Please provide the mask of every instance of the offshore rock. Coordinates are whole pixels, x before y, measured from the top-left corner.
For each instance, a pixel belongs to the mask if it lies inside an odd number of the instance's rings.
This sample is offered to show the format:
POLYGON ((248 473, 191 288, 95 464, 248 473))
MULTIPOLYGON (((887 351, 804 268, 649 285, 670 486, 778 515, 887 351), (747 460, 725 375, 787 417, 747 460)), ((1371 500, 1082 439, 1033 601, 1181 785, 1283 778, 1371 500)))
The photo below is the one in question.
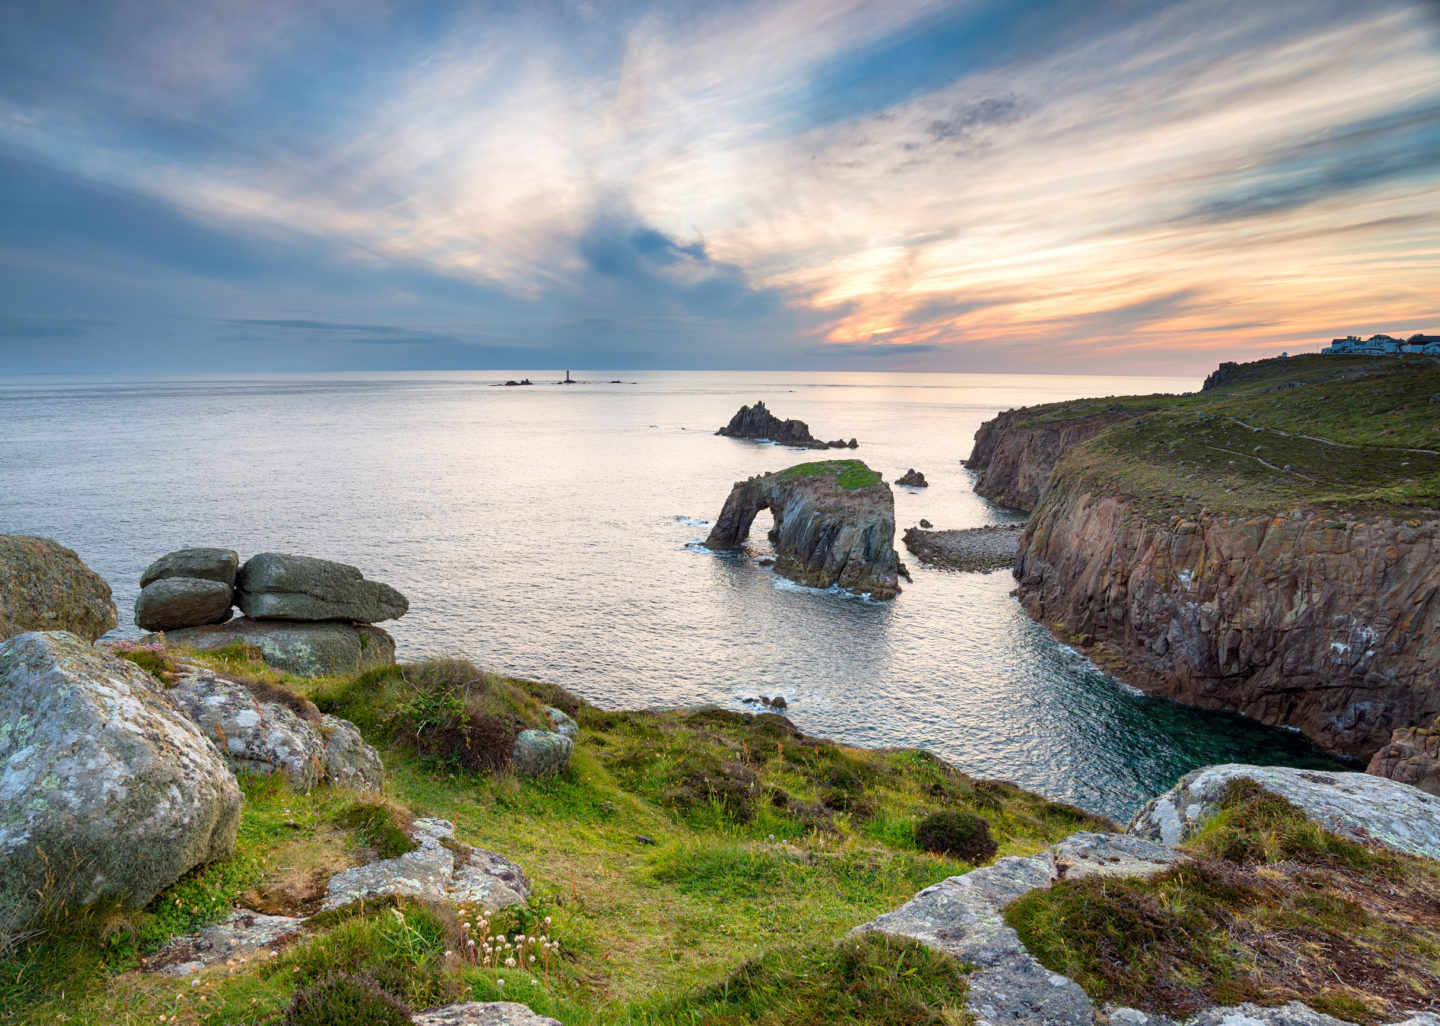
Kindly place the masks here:
POLYGON ((1015 566, 1023 525, 993 525, 979 528, 955 530, 927 530, 912 528, 906 530, 902 539, 905 545, 922 563, 950 570, 986 572, 1015 566))
POLYGON ((414 1026, 563 1026, 558 1020, 533 1012, 528 1006, 513 1002, 465 1002, 416 1013, 413 1018, 414 1026))
POLYGON ((979 495, 1024 511, 1034 510, 1060 459, 1068 449, 1085 441, 1114 425, 1131 419, 1138 414, 1117 403, 1100 412, 1077 417, 1050 419, 1037 415, 1037 408, 1023 408, 1007 411, 982 424, 975 436, 974 447, 964 466, 978 472, 973 488, 979 495))
POLYGON ((169 578, 189 578, 221 582, 230 588, 234 587, 239 566, 239 557, 237 551, 229 549, 200 547, 178 550, 160 557, 150 564, 143 573, 140 582, 142 589, 156 581, 169 578))
POLYGON ((331 910, 359 901, 396 895, 457 904, 477 904, 494 911, 525 902, 530 895, 530 884, 518 864, 496 853, 455 841, 453 824, 441 819, 423 818, 414 820, 415 851, 343 871, 330 879, 322 909, 331 910))
POLYGON ((1033 618, 1086 648, 1089 656, 1141 689, 1202 707, 1231 709, 1267 724, 1294 727, 1325 748, 1366 760, 1389 742, 1394 730, 1433 721, 1440 712, 1440 690, 1434 683, 1440 660, 1440 518, 1399 520, 1383 516, 1332 519, 1300 511, 1287 517, 1231 515, 1162 516, 1092 481, 1065 461, 1025 530, 1016 567, 1019 601, 1033 618))
POLYGON ((370 623, 401 617, 408 609, 408 601, 395 589, 385 584, 365 579, 357 567, 332 561, 278 553, 262 553, 248 559, 239 572, 237 601, 245 615, 253 619, 272 619, 298 621, 340 621, 370 623))
POLYGON ((1366 773, 1412 785, 1429 794, 1440 795, 1440 717, 1427 728, 1415 727, 1397 729, 1392 735, 1390 742, 1375 753, 1366 769, 1366 773))
POLYGON ((183 577, 164 577, 144 586, 134 602, 134 622, 144 631, 161 631, 223 622, 231 617, 233 591, 230 586, 220 581, 183 577))
POLYGON ((902 475, 896 480, 896 484, 912 487, 928 487, 928 483, 923 473, 917 471, 911 467, 906 473, 902 475))
POLYGON ((395 660, 395 640, 383 629, 367 624, 259 621, 243 617, 220 625, 193 627, 167 632, 166 639, 169 643, 185 645, 204 650, 227 647, 238 642, 257 647, 268 665, 306 677, 354 673, 380 666, 393 665, 395 660))
MULTIPOLYGON (((844 442, 827 443, 814 438, 805 422, 793 419, 781 420, 773 415, 766 407, 763 401, 758 401, 752 406, 742 406, 727 425, 718 430, 715 434, 730 437, 771 441, 786 446, 818 449, 846 447, 844 442)), ((848 447, 856 447, 853 439, 848 447)))
POLYGON ((97 650, 82 638, 67 632, 33 632, 0 644, 0 932, 18 929, 37 916, 48 916, 103 899, 138 908, 193 867, 230 853, 236 837, 242 798, 234 777, 218 751, 176 705, 159 682, 132 663, 97 650))
POLYGON ((211 670, 198 668, 186 671, 169 692, 180 707, 223 752, 235 770, 263 774, 282 772, 296 790, 306 791, 324 781, 346 788, 378 791, 384 784, 384 767, 377 752, 362 741, 354 725, 334 717, 324 717, 311 705, 298 700, 289 704, 265 700, 241 684, 215 675, 211 670))
POLYGON ((776 571, 802 584, 822 588, 837 586, 868 594, 874 599, 892 599, 898 592, 899 559, 894 547, 894 499, 889 487, 863 463, 852 459, 806 464, 736 483, 704 545, 714 550, 735 549, 746 537, 758 511, 769 508, 776 524, 769 535, 776 549, 776 571))
POLYGON ((118 618, 110 587, 106 581, 87 567, 76 553, 51 539, 24 535, 0 534, 0 640, 30 631, 69 631, 92 642, 118 625, 118 618))
POLYGON ((1334 773, 1278 767, 1223 764, 1201 768, 1186 775, 1169 791, 1145 805, 1127 828, 1130 834, 1170 845, 1180 844, 1199 830, 1216 811, 1228 784, 1235 779, 1249 779, 1292 803, 1327 830, 1351 839, 1430 859, 1440 858, 1440 798, 1404 784, 1363 773, 1334 773))

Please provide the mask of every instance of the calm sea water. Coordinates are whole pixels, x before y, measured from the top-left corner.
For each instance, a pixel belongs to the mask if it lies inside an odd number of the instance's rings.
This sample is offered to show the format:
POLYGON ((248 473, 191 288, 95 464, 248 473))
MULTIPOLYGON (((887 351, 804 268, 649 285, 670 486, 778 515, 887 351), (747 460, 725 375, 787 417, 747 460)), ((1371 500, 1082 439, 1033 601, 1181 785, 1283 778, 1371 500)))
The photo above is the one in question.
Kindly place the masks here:
MULTIPOLYGON (((856 745, 921 745, 975 775, 1002 779, 1121 818, 1193 767, 1218 760, 1332 766, 1298 736, 1136 695, 1103 674, 1028 619, 1011 596, 1012 577, 932 571, 901 551, 916 579, 895 602, 883 603, 796 587, 757 563, 767 552, 768 513, 760 514, 745 552, 721 555, 696 549, 735 480, 816 458, 818 454, 714 436, 740 405, 762 398, 779 416, 805 419, 819 438, 859 437, 858 456, 892 480, 913 465, 932 482, 928 490, 895 489, 899 529, 925 518, 947 529, 1015 521, 1020 515, 975 496, 963 463, 979 423, 1005 408, 1082 396, 1194 389, 1192 380, 1014 375, 652 373, 570 386, 492 387, 513 372, 169 382, 0 380, 0 531, 48 535, 73 548, 112 584, 121 613, 120 634, 135 634, 129 615, 142 569, 161 553, 193 544, 293 552, 343 560, 401 589, 412 601, 409 615, 388 624, 404 657, 461 652, 504 674, 554 681, 605 707, 661 707, 713 703, 738 708, 743 697, 782 694, 801 729, 856 745)), ((528 372, 534 381, 554 381, 555 372, 528 372)))

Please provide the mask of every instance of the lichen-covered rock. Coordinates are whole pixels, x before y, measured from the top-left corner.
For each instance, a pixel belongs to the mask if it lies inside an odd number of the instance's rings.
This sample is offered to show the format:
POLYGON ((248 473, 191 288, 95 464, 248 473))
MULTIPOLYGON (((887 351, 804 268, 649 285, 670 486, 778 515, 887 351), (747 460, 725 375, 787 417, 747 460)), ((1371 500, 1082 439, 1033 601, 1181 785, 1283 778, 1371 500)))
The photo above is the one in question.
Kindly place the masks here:
POLYGON ((66 632, 34 632, 0 643, 0 931, 16 929, 37 915, 59 911, 42 905, 39 892, 71 909, 105 898, 137 908, 192 868, 233 850, 242 800, 235 778, 217 750, 181 711, 155 679, 131 663, 93 648, 86 640, 66 632))
POLYGON ((1187 859, 1185 855, 1162 843, 1133 835, 1110 833, 1076 832, 1051 847, 1057 878, 1075 880, 1093 876, 1147 879, 1171 868, 1187 859))
POLYGON ((802 465, 735 483, 704 546, 717 551, 739 547, 760 509, 771 509, 775 525, 769 536, 776 548, 776 571, 802 584, 823 588, 836 586, 867 594, 876 599, 890 599, 899 593, 899 559, 894 547, 894 498, 889 486, 859 460, 836 460, 802 465))
POLYGON ((415 1026, 563 1026, 558 1020, 536 1013, 523 1004, 511 1002, 466 1002, 421 1012, 414 1015, 413 1020, 415 1026))
POLYGON ((247 909, 242 908, 233 910, 224 921, 172 939, 152 958, 145 963, 145 968, 176 976, 188 976, 209 966, 235 958, 248 958, 263 949, 295 936, 301 929, 304 920, 292 917, 267 915, 247 909))
POLYGON ((1378 750, 1367 765, 1366 773, 1412 785, 1429 794, 1440 795, 1440 717, 1427 728, 1416 727, 1395 729, 1388 744, 1378 750))
POLYGON ((1431 859, 1440 858, 1440 798, 1410 786, 1363 773, 1336 773, 1277 767, 1224 764, 1199 768, 1183 777, 1174 788, 1145 805, 1127 828, 1130 834, 1172 845, 1181 843, 1204 826, 1216 811, 1230 781, 1246 778, 1292 803, 1327 830, 1348 838, 1431 859))
POLYGON ((166 632, 166 641, 205 650, 220 648, 240 642, 258 647, 267 664, 304 677, 354 673, 380 666, 394 665, 395 641, 384 629, 367 624, 329 623, 302 623, 279 621, 259 621, 242 617, 223 624, 188 628, 166 632))
POLYGON ((572 738, 556 731, 531 730, 522 730, 515 740, 512 751, 512 767, 515 773, 525 776, 538 777, 558 775, 567 769, 574 747, 572 738))
POLYGON ((201 547, 178 550, 160 557, 150 564, 142 574, 140 584, 142 589, 159 580, 170 578, 189 578, 220 582, 233 589, 239 566, 238 552, 230 549, 201 547))
POLYGON ((386 584, 365 579, 358 568, 346 564, 309 557, 277 553, 262 553, 248 559, 239 572, 237 602, 247 617, 260 620, 375 622, 401 617, 408 609, 408 601, 398 591, 386 584))
POLYGON ((455 904, 473 903, 494 911, 526 901, 531 887, 520 866, 503 856, 455 841, 453 824, 440 819, 420 818, 413 823, 415 850, 393 858, 379 860, 341 872, 329 880, 323 909, 334 909, 359 901, 391 896, 405 896, 455 904))
POLYGON ((323 717, 311 706, 309 718, 279 702, 262 700, 240 683, 220 677, 208 669, 194 668, 184 673, 169 692, 178 705, 224 753, 235 770, 263 774, 283 772, 296 789, 308 790, 325 780, 342 787, 374 791, 383 786, 384 772, 378 753, 361 739, 354 725, 334 717, 323 717))
MULTIPOLYGON (((1268 1007, 1248 1003, 1207 1009, 1186 1020, 1185 1026, 1354 1026, 1349 1022, 1312 1009, 1297 1000, 1284 1005, 1268 1007)), ((1440 1026, 1440 1014, 1421 1012, 1401 1023, 1396 1023, 1392 1026, 1440 1026)))
POLYGON ((230 618, 233 601, 233 589, 223 582, 196 578, 165 577, 144 586, 134 602, 134 617, 136 625, 147 631, 161 631, 224 622, 230 618))
POLYGON ((579 729, 578 723, 567 714, 558 708, 547 706, 546 711, 552 722, 554 731, 574 741, 578 739, 579 729))
POLYGON ((68 631, 93 642, 118 624, 118 615, 108 583, 87 567, 76 553, 51 539, 24 535, 0 534, 0 640, 29 631, 68 631))

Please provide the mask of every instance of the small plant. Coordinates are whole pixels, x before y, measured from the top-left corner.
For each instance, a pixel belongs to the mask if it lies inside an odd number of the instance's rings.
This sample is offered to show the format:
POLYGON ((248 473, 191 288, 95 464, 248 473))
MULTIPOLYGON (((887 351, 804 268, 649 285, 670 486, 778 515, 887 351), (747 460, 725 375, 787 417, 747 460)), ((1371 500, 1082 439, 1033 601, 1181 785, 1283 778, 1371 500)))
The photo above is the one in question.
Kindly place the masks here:
POLYGON ((362 842, 375 849, 378 858, 392 858, 415 850, 417 846, 408 834, 413 822, 409 812, 382 798, 360 800, 349 806, 336 817, 335 824, 355 831, 362 842))
POLYGON ((411 1011, 405 1004, 379 986, 373 978, 366 974, 333 973, 297 991, 292 1004, 282 1021, 283 1026, 404 1026, 413 1022, 411 1011))
POLYGON ((991 834, 988 823, 982 816, 962 811, 944 810, 927 816, 915 828, 916 845, 927 851, 949 855, 974 863, 978 863, 993 857, 999 849, 991 834))
POLYGON ((154 676, 167 685, 173 685, 179 676, 182 669, 169 654, 166 644, 162 641, 150 642, 135 642, 122 640, 114 643, 109 649, 111 653, 136 665, 154 676))

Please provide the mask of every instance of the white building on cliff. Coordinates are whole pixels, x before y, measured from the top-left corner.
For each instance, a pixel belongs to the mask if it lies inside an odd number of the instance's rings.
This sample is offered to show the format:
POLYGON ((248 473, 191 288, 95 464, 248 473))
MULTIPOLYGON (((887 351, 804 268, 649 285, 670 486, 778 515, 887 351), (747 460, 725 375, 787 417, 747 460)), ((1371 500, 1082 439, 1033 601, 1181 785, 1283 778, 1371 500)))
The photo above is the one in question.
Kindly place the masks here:
POLYGON ((1440 335, 1415 334, 1406 339, 1400 339, 1384 334, 1376 334, 1366 340, 1354 335, 1341 339, 1334 339, 1330 345, 1321 350, 1322 354, 1367 355, 1440 355, 1440 335))

